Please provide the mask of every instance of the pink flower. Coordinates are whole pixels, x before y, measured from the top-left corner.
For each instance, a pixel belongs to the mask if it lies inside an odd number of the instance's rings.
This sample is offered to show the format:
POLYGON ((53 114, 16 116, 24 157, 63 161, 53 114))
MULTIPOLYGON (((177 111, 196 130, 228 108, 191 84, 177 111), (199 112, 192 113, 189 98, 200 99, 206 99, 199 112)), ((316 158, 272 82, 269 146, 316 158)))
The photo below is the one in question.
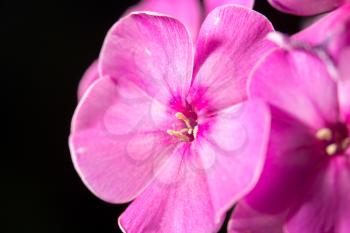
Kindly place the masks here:
POLYGON ((325 16, 310 26, 301 31, 293 36, 292 39, 312 47, 318 47, 324 49, 328 53, 335 63, 339 62, 338 61, 339 55, 347 44, 350 44, 350 35, 349 31, 350 23, 350 4, 344 4, 343 6, 325 16))
POLYGON ((113 203, 124 203, 135 199, 119 219, 120 227, 127 232, 214 232, 220 227, 226 210, 253 188, 259 177, 264 162, 269 130, 269 113, 264 104, 257 100, 246 102, 246 79, 258 57, 262 56, 274 46, 264 38, 273 29, 267 19, 258 13, 246 8, 228 5, 213 10, 205 20, 199 33, 194 54, 194 45, 184 25, 174 18, 152 13, 138 12, 123 18, 112 27, 105 40, 98 65, 102 76, 91 85, 81 100, 73 117, 70 140, 70 148, 75 167, 83 181, 94 194, 104 200, 113 203))
POLYGON ((349 20, 340 20, 349 18, 349 6, 335 12, 304 31, 293 37, 286 49, 277 49, 263 59, 253 73, 249 87, 251 97, 261 97, 269 103, 272 116, 271 133, 267 157, 261 178, 254 189, 236 208, 229 226, 229 232, 276 233, 323 233, 327 232, 338 233, 346 233, 350 232, 350 86, 350 70, 348 66, 350 59, 350 27, 349 20), (320 37, 326 39, 319 42, 320 37))
POLYGON ((292 14, 305 16, 309 15, 313 15, 329 11, 334 9, 344 4, 349 2, 349 0, 295 0, 268 0, 271 5, 280 11, 292 14))
MULTIPOLYGON (((212 10, 217 7, 221 6, 225 4, 236 4, 250 8, 252 8, 255 0, 204 0, 205 12, 202 12, 199 0, 142 0, 140 3, 128 9, 125 14, 126 15, 135 11, 150 11, 168 15, 173 17, 177 19, 183 23, 189 31, 194 41, 196 40, 198 32, 204 16, 208 14, 212 10)), ((80 99, 89 86, 100 76, 97 67, 98 59, 90 66, 83 76, 79 84, 78 93, 78 99, 80 99)))

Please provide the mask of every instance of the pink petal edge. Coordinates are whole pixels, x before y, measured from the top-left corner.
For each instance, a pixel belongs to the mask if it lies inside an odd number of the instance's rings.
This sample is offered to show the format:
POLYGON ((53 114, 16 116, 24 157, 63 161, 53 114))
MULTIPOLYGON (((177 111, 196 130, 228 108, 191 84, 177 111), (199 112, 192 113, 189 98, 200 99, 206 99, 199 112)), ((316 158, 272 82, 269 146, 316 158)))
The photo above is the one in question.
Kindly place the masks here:
POLYGON ((220 6, 222 6, 228 4, 235 4, 246 7, 252 9, 254 4, 255 0, 204 0, 204 4, 205 8, 207 14, 211 12, 214 9, 220 6))
POLYGON ((260 177, 264 165, 270 129, 270 113, 268 107, 260 100, 250 100, 219 112, 213 120, 215 122, 210 131, 201 138, 194 149, 199 150, 196 154, 204 165, 204 170, 207 177, 207 182, 216 214, 216 222, 218 222, 224 217, 226 213, 235 203, 246 195, 254 188, 260 177), (209 155, 215 153, 213 161, 209 161, 209 155))
POLYGON ((123 214, 119 217, 118 222, 119 226, 123 232, 149 232, 160 233, 164 232, 175 233, 179 232, 188 233, 197 232, 195 233, 217 232, 224 220, 214 224, 214 212, 210 197, 210 194, 206 182, 205 173, 202 171, 194 170, 191 164, 194 157, 185 146, 180 146, 177 151, 172 157, 168 167, 162 170, 157 179, 138 197, 131 203, 123 214))
POLYGON ((132 7, 127 10, 125 15, 137 11, 150 11, 159 13, 173 17, 177 19, 185 25, 188 29, 191 34, 193 41, 195 41, 199 30, 203 15, 202 15, 200 3, 198 0, 176 0, 176 4, 173 0, 142 0, 142 1, 133 7, 132 7))
POLYGON ((100 55, 99 68, 101 75, 110 77, 118 82, 123 82, 126 78, 144 91, 151 97, 160 100, 163 104, 167 104, 174 98, 186 96, 190 87, 192 77, 193 57, 193 45, 189 34, 186 28, 182 23, 175 19, 161 14, 148 12, 135 12, 118 21, 109 31, 105 39, 100 55))
POLYGON ((209 101, 213 108, 220 110, 233 105, 246 99, 246 83, 250 72, 257 61, 257 57, 260 57, 276 46, 273 43, 266 39, 266 35, 273 30, 271 23, 261 14, 247 8, 234 5, 226 5, 217 8, 210 12, 203 24, 200 31, 197 42, 194 69, 194 77, 189 96, 191 102, 202 102, 209 101))
POLYGON ((80 100, 81 99, 83 95, 92 83, 99 78, 98 65, 98 60, 95 60, 88 68, 83 75, 83 76, 80 81, 78 87, 78 100, 80 100))
POLYGON ((324 0, 320 1, 316 0, 303 0, 302 2, 299 0, 268 0, 269 3, 275 8, 283 12, 302 16, 314 15, 317 14, 332 10, 337 7, 339 7, 342 3, 343 5, 344 0, 324 0))
POLYGON ((153 99, 149 99, 143 92, 139 91, 133 86, 117 86, 108 76, 97 80, 90 86, 79 103, 73 117, 69 144, 74 166, 86 186, 98 197, 108 202, 115 203, 122 203, 130 201, 145 189, 165 164, 175 145, 165 140, 164 132, 160 130, 163 120, 168 118, 166 110, 157 105, 155 119, 148 115, 154 104, 153 99), (129 95, 121 96, 120 93, 128 93, 129 95), (127 97, 135 97, 138 93, 138 98, 131 99, 127 97), (143 150, 137 150, 141 146, 143 150))

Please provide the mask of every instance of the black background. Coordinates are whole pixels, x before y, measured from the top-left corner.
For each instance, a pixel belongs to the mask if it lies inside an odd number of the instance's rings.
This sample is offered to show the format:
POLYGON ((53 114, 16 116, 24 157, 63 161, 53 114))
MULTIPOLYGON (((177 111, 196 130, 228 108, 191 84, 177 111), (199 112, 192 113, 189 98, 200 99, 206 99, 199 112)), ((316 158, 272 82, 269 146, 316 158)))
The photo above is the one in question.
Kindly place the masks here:
MULTIPOLYGON (((1 16, 1 48, 2 66, 1 76, 2 82, 1 99, 6 101, 1 107, 1 115, 5 116, 1 130, 3 137, 1 172, 4 179, 1 183, 1 193, 6 195, 2 199, 1 210, 4 222, 0 228, 0 232, 67 233, 104 233, 119 232, 117 218, 127 206, 106 204, 91 194, 80 180, 72 165, 67 142, 71 117, 77 103, 76 92, 78 83, 84 71, 97 56, 106 33, 109 28, 129 6, 136 4, 137 0, 130 1, 112 0, 99 0, 17 1, 2 0, 0 4, 1 16)), ((283 14, 271 8, 265 0, 256 0, 255 9, 264 14, 271 20, 277 30, 288 33, 295 33, 298 29, 300 18, 283 14)))

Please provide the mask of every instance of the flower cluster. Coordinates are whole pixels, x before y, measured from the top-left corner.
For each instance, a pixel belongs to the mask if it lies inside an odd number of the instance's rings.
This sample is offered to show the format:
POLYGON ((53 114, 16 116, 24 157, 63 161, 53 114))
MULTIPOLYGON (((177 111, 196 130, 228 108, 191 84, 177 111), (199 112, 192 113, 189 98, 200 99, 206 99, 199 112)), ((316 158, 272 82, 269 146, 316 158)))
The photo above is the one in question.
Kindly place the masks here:
POLYGON ((98 58, 87 71, 80 82, 78 93, 79 103, 73 117, 69 144, 74 165, 82 180, 95 196, 111 203, 132 202, 118 220, 122 232, 181 232, 196 233, 217 232, 223 224, 227 211, 234 207, 227 229, 228 233, 350 233, 350 5, 343 1, 306 1, 282 0, 270 1, 273 6, 288 13, 308 15, 336 9, 295 35, 288 36, 275 32, 270 22, 261 14, 251 9, 254 4, 253 0, 204 0, 203 11, 198 0, 145 0, 131 9, 109 30, 98 58))

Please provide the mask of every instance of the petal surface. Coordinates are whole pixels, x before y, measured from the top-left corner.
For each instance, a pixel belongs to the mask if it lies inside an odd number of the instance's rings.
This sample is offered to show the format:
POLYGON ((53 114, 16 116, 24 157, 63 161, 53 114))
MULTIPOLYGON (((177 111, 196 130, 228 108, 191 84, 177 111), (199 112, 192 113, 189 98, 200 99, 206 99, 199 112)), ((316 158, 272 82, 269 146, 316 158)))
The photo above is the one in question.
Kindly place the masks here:
POLYGON ((183 23, 187 27, 191 34, 194 41, 196 39, 200 26, 202 19, 201 8, 199 0, 144 0, 135 6, 128 9, 127 13, 130 13, 134 11, 151 11, 169 15, 177 19, 183 23))
POLYGON ((150 96, 157 99, 166 104, 173 98, 181 96, 186 96, 191 82, 193 62, 193 46, 189 35, 184 25, 177 20, 166 16, 157 15, 156 13, 134 13, 120 20, 111 28, 106 37, 100 56, 100 72, 102 76, 108 76, 115 80, 120 81, 126 78, 142 89, 150 96))
POLYGON ((214 224, 214 213, 209 191, 207 185, 204 172, 198 171, 193 169, 190 161, 192 157, 188 150, 184 147, 180 147, 171 159, 169 166, 162 170, 158 177, 136 200, 132 202, 124 213, 119 217, 119 224, 123 232, 130 232, 134 233, 149 232, 160 233, 165 232, 174 233, 181 232, 188 233, 197 232, 195 233, 217 232, 222 222, 214 224))
POLYGON ((95 195, 108 202, 119 203, 130 201, 136 196, 152 181, 171 153, 175 146, 168 138, 162 123, 166 122, 168 115, 167 110, 159 103, 154 109, 154 100, 131 83, 122 83, 118 86, 113 79, 106 77, 97 80, 88 90, 79 103, 73 118, 70 139, 70 150, 75 167, 85 184, 95 195))
POLYGON ((284 12, 292 14, 304 16, 317 14, 332 10, 337 7, 338 7, 346 1, 342 0, 302 0, 304 1, 296 0, 268 0, 268 1, 272 6, 281 11, 284 12))
POLYGON ((286 225, 286 229, 288 233, 307 233, 311 232, 316 233, 333 232, 342 233, 346 233, 350 231, 350 224, 349 220, 350 216, 350 194, 349 196, 350 188, 350 164, 348 158, 345 156, 339 156, 336 158, 332 158, 329 162, 324 164, 316 171, 315 176, 311 181, 309 185, 308 190, 299 201, 294 211, 291 212, 289 219, 286 225))
POLYGON ((78 100, 80 100, 88 88, 93 82, 99 78, 98 67, 98 60, 97 60, 93 62, 85 72, 80 82, 79 81, 78 92, 78 100))
POLYGON ((281 49, 277 49, 264 58, 253 73, 249 85, 249 92, 252 97, 260 97, 272 105, 286 112, 314 130, 317 130, 329 124, 337 122, 339 114, 338 109, 337 91, 336 82, 330 77, 327 65, 319 58, 316 55, 296 49, 287 51, 281 49))
POLYGON ((252 9, 254 4, 254 0, 204 0, 204 4, 207 14, 213 10, 214 9, 220 6, 227 4, 235 4, 247 7, 252 9))
POLYGON ((194 169, 201 171, 205 171, 210 194, 216 214, 216 221, 219 222, 229 208, 236 202, 252 190, 259 178, 264 164, 269 135, 270 121, 270 116, 268 108, 263 102, 256 100, 251 100, 221 111, 216 116, 205 119, 206 123, 199 121, 198 140, 194 141, 195 145, 192 149, 192 153, 201 161, 194 165, 194 169), (201 125, 209 125, 209 129, 202 133, 201 125))
POLYGON ((350 72, 349 64, 350 58, 350 46, 348 47, 343 49, 343 50, 339 57, 339 69, 340 79, 338 82, 338 94, 340 109, 343 120, 347 122, 350 126, 350 72))
POLYGON ((270 138, 266 160, 262 173, 258 182, 252 191, 246 197, 245 202, 254 209, 262 214, 266 214, 277 215, 285 212, 293 203, 297 194, 306 188, 306 181, 314 168, 323 158, 319 145, 314 136, 312 131, 305 125, 290 115, 272 106, 271 109, 271 127, 270 138))
POLYGON ((226 5, 215 9, 209 14, 203 24, 198 37, 194 71, 195 77, 191 88, 190 101, 194 103, 200 108, 201 102, 206 104, 209 100, 212 108, 222 109, 246 99, 246 84, 249 73, 259 58, 273 47, 272 43, 265 39, 266 35, 273 30, 269 21, 262 15, 252 10, 242 7, 231 5, 226 5))
POLYGON ((350 4, 346 4, 330 13, 325 16, 308 27, 296 34, 291 37, 294 39, 310 45, 315 46, 325 45, 330 40, 332 41, 342 29, 345 23, 350 20, 350 4))
POLYGON ((266 214, 259 212, 251 207, 242 200, 235 208, 228 224, 228 233, 243 233, 247 232, 252 233, 283 233, 284 214, 274 215, 266 214))

